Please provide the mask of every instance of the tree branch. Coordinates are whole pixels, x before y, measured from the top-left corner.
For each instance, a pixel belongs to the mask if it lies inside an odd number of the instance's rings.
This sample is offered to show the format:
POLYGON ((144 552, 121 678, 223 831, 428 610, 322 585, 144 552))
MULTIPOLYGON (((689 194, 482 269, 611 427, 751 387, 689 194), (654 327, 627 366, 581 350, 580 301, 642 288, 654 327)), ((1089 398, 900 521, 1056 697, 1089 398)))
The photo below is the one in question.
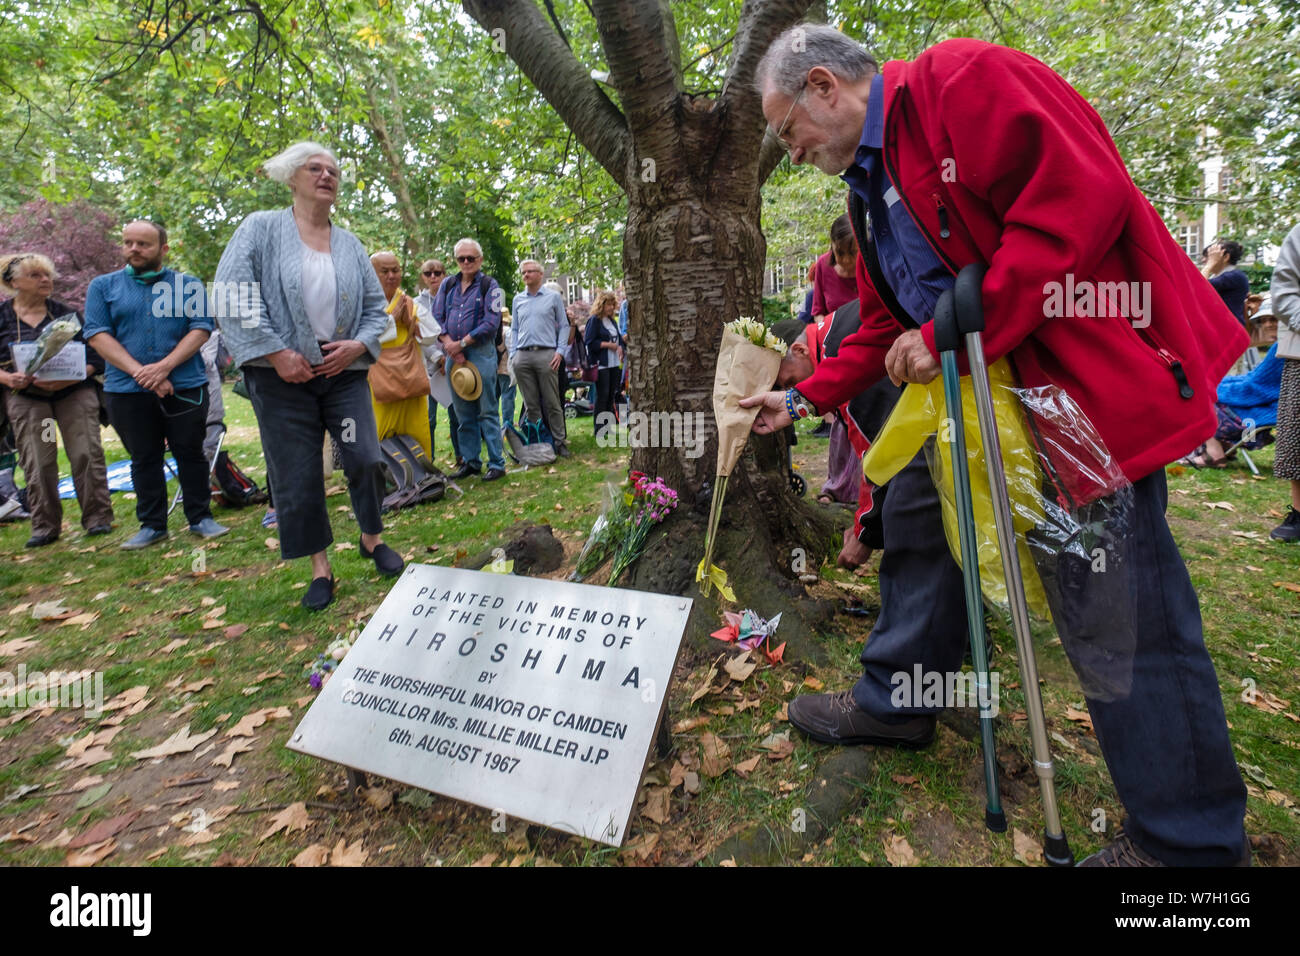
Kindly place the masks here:
POLYGON ((752 98, 756 103, 758 95, 753 86, 757 66, 764 53, 780 33, 800 20, 812 5, 813 0, 745 0, 741 13, 736 35, 737 39, 721 98, 726 106, 738 106, 752 98))
POLYGON ((612 83, 619 94, 629 127, 635 137, 662 124, 675 122, 673 106, 679 92, 670 53, 667 48, 669 35, 659 3, 648 3, 643 0, 593 0, 596 20, 612 83))
POLYGON ((620 185, 626 186, 629 144, 628 121, 566 46, 532 0, 461 0, 464 10, 487 31, 504 40, 505 52, 520 68, 588 151, 620 185))

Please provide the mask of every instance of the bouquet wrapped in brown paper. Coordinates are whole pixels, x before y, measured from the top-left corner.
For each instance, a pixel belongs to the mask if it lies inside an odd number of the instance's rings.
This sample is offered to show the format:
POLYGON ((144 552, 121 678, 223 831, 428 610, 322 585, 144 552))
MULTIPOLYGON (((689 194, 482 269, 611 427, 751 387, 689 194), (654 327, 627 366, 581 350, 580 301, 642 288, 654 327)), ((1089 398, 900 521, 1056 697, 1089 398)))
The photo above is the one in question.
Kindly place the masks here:
POLYGON ((728 479, 742 452, 759 409, 739 407, 742 398, 769 390, 775 384, 786 345, 754 318, 742 317, 725 325, 716 367, 713 395, 713 405, 719 436, 715 483, 706 535, 704 556, 696 571, 702 592, 707 595, 714 584, 727 600, 734 600, 723 571, 712 564, 712 557, 728 479))

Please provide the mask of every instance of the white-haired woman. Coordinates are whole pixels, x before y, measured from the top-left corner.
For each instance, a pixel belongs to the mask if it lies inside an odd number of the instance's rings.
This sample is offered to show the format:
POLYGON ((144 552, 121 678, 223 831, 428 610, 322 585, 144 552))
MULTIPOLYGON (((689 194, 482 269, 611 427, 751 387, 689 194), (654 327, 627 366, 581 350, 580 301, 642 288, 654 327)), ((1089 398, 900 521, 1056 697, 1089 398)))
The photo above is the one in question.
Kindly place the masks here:
POLYGON ((385 577, 399 575, 405 562, 380 539, 383 480, 381 458, 366 371, 378 356, 387 321, 384 293, 360 240, 329 221, 341 180, 337 160, 329 148, 301 141, 263 165, 269 177, 290 187, 292 204, 288 209, 253 213, 236 229, 218 264, 215 309, 227 347, 244 374, 257 418, 277 513, 282 558, 311 557, 312 580, 301 604, 310 609, 321 610, 334 600, 334 581, 327 549, 333 540, 325 498, 321 449, 326 429, 340 450, 354 513, 360 528, 360 550, 385 577))
MULTIPOLYGON (((0 292, 14 296, 0 305, 0 383, 3 387, 5 410, 14 432, 20 464, 26 477, 32 533, 25 546, 32 548, 50 544, 59 539, 62 521, 56 444, 47 431, 49 421, 57 422, 70 464, 85 534, 98 535, 111 531, 113 516, 100 431, 98 394, 92 376, 104 373, 104 361, 92 348, 85 347, 85 374, 83 379, 48 380, 21 373, 15 364, 14 345, 34 342, 52 321, 70 314, 79 316, 76 309, 50 298, 57 273, 51 260, 44 255, 27 253, 0 256, 0 292)), ((80 330, 74 340, 84 344, 80 330)))

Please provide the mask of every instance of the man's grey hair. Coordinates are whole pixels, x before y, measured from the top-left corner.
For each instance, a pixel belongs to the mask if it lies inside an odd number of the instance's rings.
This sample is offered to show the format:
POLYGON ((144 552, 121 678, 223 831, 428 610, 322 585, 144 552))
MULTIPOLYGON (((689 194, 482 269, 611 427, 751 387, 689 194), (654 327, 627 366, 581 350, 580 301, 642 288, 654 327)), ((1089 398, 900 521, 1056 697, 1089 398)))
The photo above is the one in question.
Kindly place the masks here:
POLYGON ((858 43, 834 27, 816 23, 802 23, 786 30, 773 42, 758 64, 755 75, 755 86, 761 96, 769 85, 777 92, 787 96, 795 96, 813 67, 822 66, 841 79, 853 82, 879 70, 877 61, 858 43))
POLYGON ((525 259, 520 262, 518 268, 522 271, 524 267, 531 264, 544 271, 544 267, 541 262, 535 259, 525 259))
POLYGON ((326 155, 337 167, 338 161, 332 150, 318 143, 311 141, 301 141, 290 146, 262 165, 269 178, 286 185, 295 172, 307 163, 310 158, 317 155, 326 155))
POLYGON ((454 244, 453 252, 463 245, 468 245, 473 246, 478 256, 483 256, 483 251, 481 245, 474 239, 466 237, 459 240, 454 244))
POLYGON ((373 264, 378 259, 382 257, 390 256, 397 260, 400 266, 400 259, 394 252, 387 250, 382 250, 372 253, 369 258, 373 264))

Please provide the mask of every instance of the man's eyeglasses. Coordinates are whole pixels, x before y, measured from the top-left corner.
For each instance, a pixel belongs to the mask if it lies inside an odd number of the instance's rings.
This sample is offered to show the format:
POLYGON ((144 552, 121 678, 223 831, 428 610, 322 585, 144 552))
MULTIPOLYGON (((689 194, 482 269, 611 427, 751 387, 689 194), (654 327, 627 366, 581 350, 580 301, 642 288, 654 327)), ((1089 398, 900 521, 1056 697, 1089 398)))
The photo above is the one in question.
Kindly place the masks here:
POLYGON ((441 269, 431 269, 429 270, 423 270, 422 273, 425 277, 437 275, 440 276, 445 274, 445 271, 441 269))
POLYGON ((807 77, 805 79, 791 104, 789 109, 778 131, 773 131, 768 126, 768 131, 772 133, 780 145, 789 153, 793 151, 794 146, 783 138, 786 132, 794 109, 798 103, 807 87, 807 77))
POLYGON ((467 256, 456 256, 457 263, 468 264, 476 261, 481 257, 476 255, 471 255, 467 256))
POLYGON ((315 177, 324 175, 337 180, 340 176, 339 171, 335 168, 317 163, 312 163, 305 166, 308 173, 315 177))

